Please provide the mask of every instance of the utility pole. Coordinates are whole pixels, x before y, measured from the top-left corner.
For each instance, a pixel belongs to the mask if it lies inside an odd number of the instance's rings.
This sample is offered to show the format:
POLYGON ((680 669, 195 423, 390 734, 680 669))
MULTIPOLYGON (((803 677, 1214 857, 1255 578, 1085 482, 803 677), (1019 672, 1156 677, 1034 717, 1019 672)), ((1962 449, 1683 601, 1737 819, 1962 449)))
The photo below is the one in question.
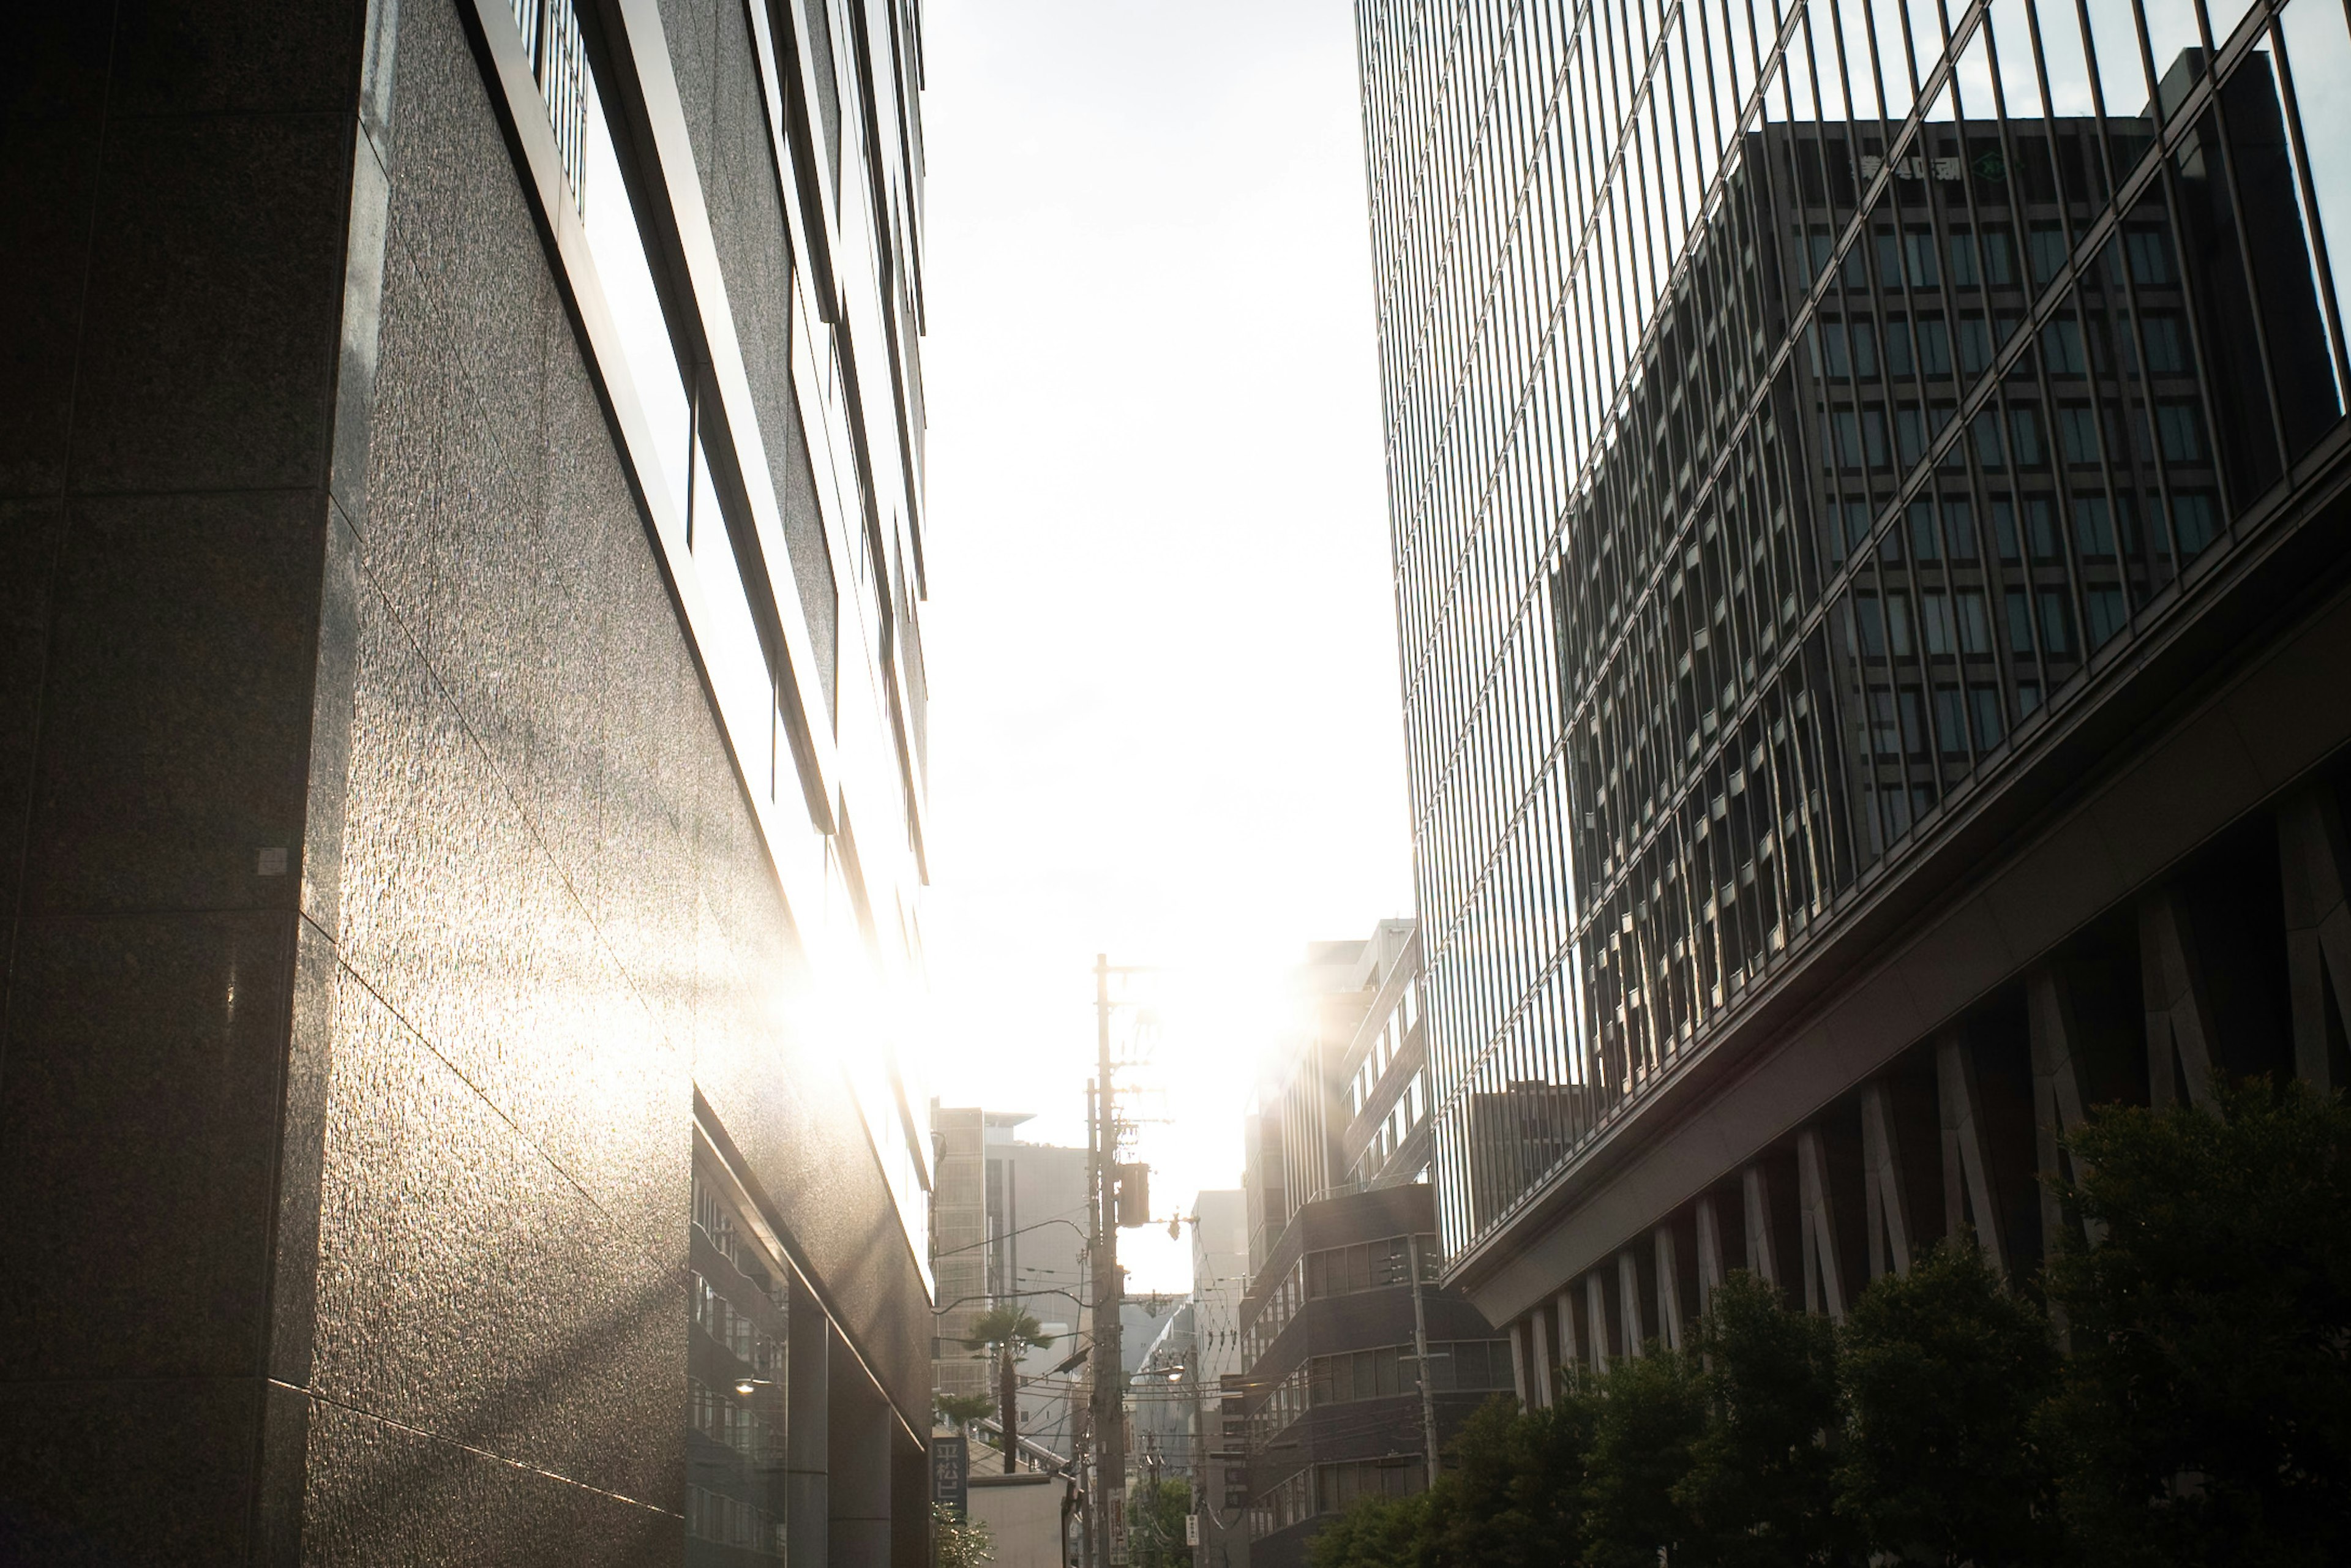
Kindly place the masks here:
MULTIPOLYGON (((1081 1526, 1081 1547, 1084 1568, 1102 1568, 1100 1521, 1107 1515, 1102 1500, 1100 1441, 1101 1370, 1100 1260, 1103 1255, 1104 1244, 1097 1186, 1089 1186, 1088 1262, 1094 1272, 1094 1339, 1088 1361, 1088 1398, 1079 1418, 1081 1433, 1075 1452, 1091 1458, 1092 1479, 1084 1485, 1084 1507, 1081 1526)), ((1099 1184, 1101 1171, 1099 1099, 1097 1082, 1090 1080, 1085 1090, 1090 1183, 1099 1184)))
POLYGON ((1437 1476, 1438 1456, 1431 1372, 1417 1235, 1409 1232, 1406 1239, 1414 1321, 1415 1350, 1418 1374, 1425 1462, 1424 1488, 1432 1488, 1437 1476))
POLYGON ((1098 1062, 1092 1146, 1094 1185, 1093 1337, 1097 1487, 1102 1497, 1095 1512, 1101 1534, 1096 1568, 1124 1568, 1127 1559, 1125 1535, 1123 1390, 1121 1321, 1123 1291, 1116 1252, 1116 1123, 1111 1043, 1110 967, 1106 955, 1099 954, 1095 964, 1098 1062))

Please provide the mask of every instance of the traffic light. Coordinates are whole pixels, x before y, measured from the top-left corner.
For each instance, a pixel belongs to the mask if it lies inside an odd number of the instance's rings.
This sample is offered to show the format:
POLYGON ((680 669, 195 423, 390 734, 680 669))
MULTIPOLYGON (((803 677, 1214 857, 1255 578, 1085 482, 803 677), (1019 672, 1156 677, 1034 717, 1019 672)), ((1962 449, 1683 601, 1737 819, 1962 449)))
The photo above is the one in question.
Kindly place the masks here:
POLYGON ((1139 1162, 1116 1165, 1116 1217, 1118 1226, 1123 1228, 1139 1228, 1150 1224, 1148 1166, 1139 1162))

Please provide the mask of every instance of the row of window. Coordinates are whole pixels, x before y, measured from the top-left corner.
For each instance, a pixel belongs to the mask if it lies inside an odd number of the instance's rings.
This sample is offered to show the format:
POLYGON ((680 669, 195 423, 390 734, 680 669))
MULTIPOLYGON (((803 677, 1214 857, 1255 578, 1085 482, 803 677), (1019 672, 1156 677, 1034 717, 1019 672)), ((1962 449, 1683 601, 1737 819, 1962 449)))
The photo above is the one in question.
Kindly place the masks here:
MULTIPOLYGON (((1253 1314, 1245 1311, 1244 1331, 1249 1338, 1252 1360, 1270 1347, 1307 1301, 1411 1283, 1411 1243, 1405 1237, 1395 1237, 1305 1252, 1252 1303, 1253 1314)), ((1434 1283, 1442 1270, 1443 1256, 1437 1235, 1424 1234, 1417 1238, 1422 1281, 1434 1283)))
POLYGON ((1835 891, 1902 843, 2147 613, 2340 415, 2340 324, 2320 233, 2351 234, 2351 179, 2309 150, 2344 144, 2351 55, 2339 5, 2029 0, 1954 10, 1810 0, 1749 27, 1739 5, 1594 5, 1568 21, 1535 6, 1360 7, 1413 793, 1444 1235, 1458 1249, 1497 1218, 1817 920, 1835 891), (1917 551, 1919 508, 1949 537, 1917 551))
MULTIPOLYGON (((1353 1402, 1414 1395, 1419 1391, 1418 1355, 1409 1343, 1310 1357, 1269 1391, 1251 1425, 1259 1444, 1270 1442, 1308 1410, 1353 1402)), ((1434 1394, 1507 1389, 1514 1385, 1508 1340, 1432 1343, 1429 1347, 1428 1385, 1434 1394)))
POLYGON ((687 1489, 685 1531, 690 1540, 702 1541, 782 1559, 787 1553, 786 1524, 776 1513, 695 1484, 687 1489))
POLYGON ((1410 1496, 1426 1489, 1425 1457, 1415 1452, 1398 1453, 1377 1458, 1320 1464, 1301 1469, 1254 1500, 1248 1513, 1252 1537, 1260 1540, 1277 1531, 1318 1516, 1345 1512, 1365 1498, 1410 1496))
POLYGON ((749 1396, 735 1389, 713 1389, 697 1380, 688 1379, 690 1429, 732 1450, 754 1464, 771 1466, 783 1463, 785 1435, 780 1422, 758 1406, 780 1407, 780 1394, 760 1399, 758 1390, 749 1396))

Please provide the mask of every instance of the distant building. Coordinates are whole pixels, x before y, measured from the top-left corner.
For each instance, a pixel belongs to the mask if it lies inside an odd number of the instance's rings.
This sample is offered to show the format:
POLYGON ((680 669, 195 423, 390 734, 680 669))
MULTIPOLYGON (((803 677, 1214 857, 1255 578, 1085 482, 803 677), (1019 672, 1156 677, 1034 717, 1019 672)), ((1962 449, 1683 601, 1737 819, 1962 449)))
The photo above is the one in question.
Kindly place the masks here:
POLYGON ((1024 1353, 1017 1364, 1019 1431, 1024 1441, 1069 1458, 1073 1445, 1072 1395, 1081 1385, 1081 1370, 1055 1371, 1081 1350, 1080 1305, 1090 1287, 1085 1263, 1088 1178, 1085 1149, 1019 1142, 1015 1132, 1030 1114, 933 1104, 931 1122, 939 1172, 933 1197, 933 1267, 939 1303, 934 1366, 938 1393, 998 1396, 998 1380, 990 1362, 963 1345, 977 1318, 995 1303, 1016 1305, 1036 1318, 1053 1343, 1024 1353))
POLYGON ((1246 1488, 1246 1469, 1216 1457, 1233 1448, 1225 1438, 1221 1391, 1225 1378, 1240 1376, 1249 1365, 1240 1317, 1249 1285, 1245 1194, 1239 1189, 1202 1190, 1195 1198, 1191 1307, 1196 1355, 1190 1377, 1197 1386, 1192 1439, 1196 1511, 1201 1519, 1203 1568, 1247 1568, 1247 1532, 1241 1510, 1225 1505, 1228 1475, 1246 1488))
POLYGON ((1464 1298, 1437 1285, 1442 1258, 1426 1171, 1428 1155, 1426 1030, 1419 995, 1419 946, 1412 921, 1384 921, 1365 942, 1316 944, 1296 976, 1306 1000, 1307 1027, 1270 1064, 1245 1148, 1244 1188, 1251 1272, 1228 1353, 1247 1361, 1238 1376, 1219 1362, 1217 1427, 1208 1451, 1244 1456, 1219 1467, 1207 1498, 1221 1520, 1222 1568, 1296 1568, 1321 1521, 1366 1494, 1405 1494, 1426 1487, 1428 1437, 1420 1392, 1426 1375, 1439 1447, 1481 1401, 1513 1383, 1510 1345, 1464 1298), (1421 1361, 1415 1306, 1425 1322, 1427 1361, 1421 1361))
POLYGON ((996 1396, 997 1379, 985 1356, 970 1351, 962 1343, 989 1305, 989 1231, 983 1156, 983 1113, 976 1109, 943 1109, 935 1100, 930 1107, 935 1173, 932 1204, 932 1269, 938 1308, 935 1317, 934 1382, 938 1396, 958 1397, 996 1396))
POLYGON ((1251 1364, 1236 1396, 1225 1400, 1224 1446, 1245 1452, 1246 1501, 1226 1495, 1245 1509, 1249 1568, 1301 1568, 1309 1541, 1326 1519, 1368 1495, 1404 1495, 1425 1490, 1429 1471, 1420 1381, 1426 1367, 1439 1451, 1479 1405, 1514 1384, 1510 1347, 1463 1295, 1442 1287, 1432 1193, 1426 1184, 1408 1184, 1318 1199, 1298 1211, 1242 1305, 1242 1328, 1251 1364), (1425 1321, 1427 1361, 1419 1360, 1415 1295, 1425 1321))
POLYGON ((1416 1179, 1426 1163, 1427 1077, 1420 994, 1420 948, 1412 919, 1383 920, 1367 940, 1313 943, 1291 977, 1303 1014, 1303 1025, 1268 1064, 1245 1134, 1245 1186, 1251 1269, 1260 1268, 1295 1208, 1334 1192, 1416 1179))

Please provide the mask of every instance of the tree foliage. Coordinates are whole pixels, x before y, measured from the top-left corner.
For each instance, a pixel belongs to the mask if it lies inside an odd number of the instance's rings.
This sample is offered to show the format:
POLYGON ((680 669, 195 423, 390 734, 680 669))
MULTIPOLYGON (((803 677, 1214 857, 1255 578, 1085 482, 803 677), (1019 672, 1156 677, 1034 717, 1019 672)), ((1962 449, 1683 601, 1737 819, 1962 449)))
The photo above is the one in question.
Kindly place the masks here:
POLYGON ((1703 1367, 1694 1358, 1654 1349, 1645 1357, 1618 1362, 1603 1378, 1582 1381, 1572 1396, 1590 1403, 1593 1437, 1583 1490, 1585 1531, 1581 1560, 1589 1568, 1656 1568, 1661 1550, 1678 1559, 1691 1535, 1690 1516, 1684 1494, 1707 1424, 1708 1393, 1703 1367))
POLYGON ((1692 1448, 1691 1470, 1677 1490, 1688 1512, 1694 1559, 1724 1565, 1813 1563, 1834 1561, 1844 1531, 1831 1504, 1834 1456, 1825 1438, 1840 1425, 1834 1332, 1828 1321, 1787 1309, 1774 1286, 1740 1271, 1717 1289, 1697 1336, 1708 1409, 1706 1426, 1692 1448))
POLYGON ((2055 1554, 2053 1472, 2037 1434, 2036 1413, 2053 1390, 2059 1364, 2046 1317, 2033 1303, 2007 1290, 1969 1236, 1937 1244, 1907 1274, 1881 1280, 1860 1297, 1841 1337, 1839 1369, 1846 1417, 1836 1480, 1839 1501, 1871 1551, 1953 1568, 1963 1563, 2029 1564, 2052 1561, 2055 1554))
POLYGON ((963 1395, 935 1394, 935 1410, 939 1417, 959 1430, 974 1420, 992 1416, 997 1406, 994 1396, 983 1394, 963 1395))
POLYGON ((965 1520, 946 1506, 934 1503, 932 1511, 934 1531, 934 1555, 936 1568, 982 1568, 993 1560, 992 1543, 987 1527, 980 1521, 965 1520))
POLYGON ((1548 1408, 1524 1412, 1499 1397, 1464 1426, 1433 1489, 1419 1497, 1372 1500, 1328 1525, 1313 1545, 1313 1568, 1779 1568, 1833 1563, 2186 1565, 2296 1568, 2345 1561, 2351 1522, 2351 1113, 2341 1098, 2261 1082, 2221 1086, 2216 1111, 2101 1109, 2069 1141, 2081 1179, 2062 1192, 2074 1246, 2046 1273, 2047 1314, 2026 1285, 2002 1281, 1963 1232, 1863 1292, 1844 1327, 1790 1309, 1768 1283, 1740 1273, 1716 1290, 1687 1354, 1651 1350, 1600 1376, 1574 1375, 1548 1408))
POLYGON ((2049 1294, 2068 1325, 2072 1352, 2047 1429, 2065 1451, 2065 1510, 2087 1553, 2110 1563, 2294 1564, 2340 1561, 2351 1536, 2351 1113, 2341 1098, 2257 1081, 2220 1086, 2215 1114, 2186 1107, 2101 1109, 2069 1142, 2089 1172, 2064 1194, 2068 1205, 2104 1230, 2100 1246, 2072 1250, 2049 1270, 2049 1294))
POLYGON ((1192 1510, 1191 1489, 1185 1479, 1138 1479, 1131 1488, 1128 1507, 1128 1538, 1134 1568, 1188 1568, 1194 1555, 1186 1543, 1186 1517, 1192 1510))
POLYGON ((988 1351, 1017 1356, 1027 1348, 1049 1348, 1054 1342, 1054 1336, 1045 1333, 1040 1322, 1031 1314, 1014 1306, 991 1307, 977 1318, 963 1341, 965 1348, 973 1352, 988 1351))

